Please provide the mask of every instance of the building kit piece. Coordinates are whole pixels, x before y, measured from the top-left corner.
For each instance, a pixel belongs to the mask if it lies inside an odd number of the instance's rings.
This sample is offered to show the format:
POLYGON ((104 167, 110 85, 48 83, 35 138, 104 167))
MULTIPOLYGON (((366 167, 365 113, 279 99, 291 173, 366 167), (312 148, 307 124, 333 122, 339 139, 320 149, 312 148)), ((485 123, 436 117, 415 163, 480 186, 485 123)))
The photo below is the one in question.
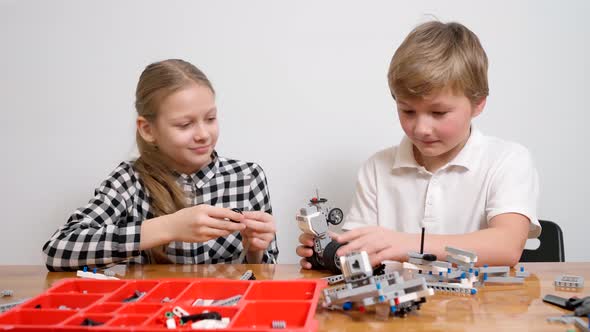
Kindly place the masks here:
POLYGON ((80 324, 80 326, 99 326, 104 324, 103 322, 99 322, 88 318, 85 318, 80 324))
POLYGON ((29 300, 29 298, 25 298, 14 302, 0 304, 0 313, 2 313, 11 309, 29 300))
POLYGON ((182 308, 178 306, 175 306, 173 309, 172 313, 178 317, 186 316, 190 315, 187 311, 182 308))
POLYGON ((122 277, 126 275, 127 269, 127 265, 125 264, 117 264, 103 270, 103 273, 108 276, 113 276, 118 275, 122 277))
POLYGON ((5 289, 0 292, 0 297, 6 297, 13 296, 14 292, 14 291, 9 289, 5 289))
POLYGON ((271 324, 271 327, 274 329, 285 329, 287 326, 285 321, 283 320, 273 320, 271 324))
POLYGON ((213 301, 211 305, 214 306, 231 306, 236 305, 239 301, 241 299, 242 295, 237 295, 224 299, 217 300, 213 301))
POLYGON ((515 277, 487 277, 489 278, 484 278, 484 282, 489 283, 514 284, 521 284, 525 283, 523 278, 515 277))
POLYGON ((574 324, 575 316, 571 315, 563 315, 561 316, 557 316, 546 318, 547 322, 552 323, 572 324, 574 324))
POLYGON ((114 271, 110 271, 109 269, 109 271, 105 270, 104 272, 103 270, 103 274, 106 276, 113 277, 115 276, 115 272, 114 271))
POLYGON ((202 299, 198 298, 193 302, 191 306, 210 306, 215 301, 212 299, 202 299))
POLYGON ((323 279, 327 280, 328 284, 331 285, 344 281, 344 277, 341 273, 340 275, 336 275, 323 278, 323 279))
POLYGON ((584 286, 584 279, 582 276, 568 275, 561 275, 557 277, 556 278, 554 282, 555 286, 555 287, 560 288, 569 289, 576 288, 583 288, 584 286))
POLYGON ((105 280, 119 280, 119 278, 113 276, 109 276, 104 274, 98 273, 96 268, 91 272, 88 271, 88 267, 85 266, 82 271, 80 270, 77 271, 77 277, 84 278, 92 279, 105 280))
POLYGON ((586 316, 590 314, 590 296, 582 298, 574 297, 569 298, 565 298, 554 295, 548 294, 543 298, 543 302, 551 304, 567 310, 574 311, 574 316, 586 316))
POLYGON ((515 275, 516 277, 525 278, 530 276, 530 274, 529 272, 524 270, 524 266, 521 265, 520 267, 516 269, 515 275))
POLYGON ((485 264, 483 267, 479 269, 479 272, 482 273, 490 275, 503 276, 507 276, 511 269, 507 266, 497 266, 489 267, 485 264))
POLYGON ((176 320, 172 317, 168 317, 168 312, 167 314, 166 323, 166 327, 169 329, 176 329, 176 320))
POLYGON ((516 273, 515 277, 509 277, 510 267, 506 266, 501 266, 489 267, 485 264, 484 267, 478 269, 479 273, 483 275, 482 279, 482 283, 490 283, 513 284, 520 284, 524 283, 524 278, 530 275, 529 273, 525 271, 523 266, 520 267, 520 273, 516 273))
POLYGON ((134 293, 134 294, 129 297, 122 300, 122 302, 129 303, 138 301, 141 298, 147 293, 145 292, 141 292, 137 290, 134 293))
POLYGON ((328 224, 338 225, 342 222, 343 218, 342 210, 337 208, 331 209, 326 206, 327 199, 314 197, 310 201, 307 207, 301 208, 296 217, 299 227, 304 233, 312 235, 314 239, 313 254, 308 260, 312 265, 312 269, 327 269, 334 273, 340 273, 340 262, 339 258, 336 254, 337 249, 342 245, 337 242, 332 240, 328 235, 328 224))
POLYGON ((184 315, 180 317, 180 324, 184 324, 190 321, 191 322, 195 322, 201 320, 212 319, 217 320, 221 320, 221 315, 217 312, 213 311, 211 312, 205 312, 198 314, 188 315, 184 315))
POLYGON ((229 325, 230 319, 227 317, 223 317, 219 320, 215 319, 205 319, 197 321, 191 324, 191 328, 194 329, 221 329, 225 328, 229 325))
MULTIPOLYGON (((409 271, 412 276, 419 276, 424 277, 427 282, 427 286, 435 291, 460 294, 477 294, 475 284, 478 280, 474 267, 475 262, 477 262, 477 256, 472 252, 452 247, 446 247, 447 255, 447 262, 438 261, 436 256, 431 254, 417 253, 409 252, 409 262, 401 264, 405 270, 409 271), (457 266, 455 269, 453 263, 457 266), (429 272, 425 275, 423 272, 429 272)), ((424 238, 424 230, 421 237, 424 238)), ((421 243, 421 252, 423 246, 421 243)), ((423 238, 420 242, 423 243, 423 238)))
POLYGON ((581 318, 577 317, 575 317, 574 320, 574 325, 579 332, 590 332, 590 317, 588 318, 589 322, 589 323, 584 322, 581 318))
POLYGON ((252 271, 253 270, 248 270, 238 279, 241 280, 256 280, 256 279, 252 271))

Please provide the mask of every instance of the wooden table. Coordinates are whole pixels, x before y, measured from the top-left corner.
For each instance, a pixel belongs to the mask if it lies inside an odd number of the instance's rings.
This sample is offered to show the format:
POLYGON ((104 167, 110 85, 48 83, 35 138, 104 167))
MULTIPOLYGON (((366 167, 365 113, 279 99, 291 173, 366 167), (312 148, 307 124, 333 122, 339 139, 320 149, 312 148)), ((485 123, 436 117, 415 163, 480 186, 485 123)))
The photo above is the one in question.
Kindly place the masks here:
MULTIPOLYGON (((570 312, 542 302, 542 297, 547 294, 553 294, 565 297, 590 295, 590 263, 526 263, 524 268, 532 274, 523 285, 485 285, 475 296, 436 294, 428 299, 421 309, 405 318, 378 318, 375 313, 328 311, 318 306, 316 317, 319 322, 320 331, 445 331, 563 331, 574 329, 573 326, 545 322, 547 317, 562 315, 570 312), (587 286, 580 292, 570 292, 556 291, 553 282, 555 277, 563 273, 584 276, 587 286)), ((253 271, 257 279, 273 279, 280 280, 302 278, 321 278, 329 275, 322 272, 301 270, 298 265, 153 265, 129 267, 125 278, 134 279, 177 278, 223 278, 238 279, 248 268, 253 271)), ((74 272, 62 273, 49 272, 42 266, 0 266, 0 289, 14 289, 14 297, 0 298, 0 304, 40 294, 55 282, 63 278, 76 276, 74 272)))

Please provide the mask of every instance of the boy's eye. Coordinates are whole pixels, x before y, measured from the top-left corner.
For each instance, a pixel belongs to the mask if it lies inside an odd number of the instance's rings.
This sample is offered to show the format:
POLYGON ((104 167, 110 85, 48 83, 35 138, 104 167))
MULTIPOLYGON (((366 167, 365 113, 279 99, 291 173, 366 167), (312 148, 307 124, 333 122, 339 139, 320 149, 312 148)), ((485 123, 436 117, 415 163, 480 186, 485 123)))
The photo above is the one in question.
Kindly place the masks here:
POLYGON ((436 117, 440 117, 445 115, 447 112, 433 112, 432 114, 436 117))
POLYGON ((180 128, 188 128, 186 127, 190 126, 191 123, 190 122, 186 122, 186 123, 177 124, 176 126, 180 128))
POLYGON ((410 116, 415 114, 415 111, 411 110, 401 110, 401 112, 405 115, 410 116))
POLYGON ((210 117, 206 119, 210 122, 212 122, 216 120, 216 117, 210 117))

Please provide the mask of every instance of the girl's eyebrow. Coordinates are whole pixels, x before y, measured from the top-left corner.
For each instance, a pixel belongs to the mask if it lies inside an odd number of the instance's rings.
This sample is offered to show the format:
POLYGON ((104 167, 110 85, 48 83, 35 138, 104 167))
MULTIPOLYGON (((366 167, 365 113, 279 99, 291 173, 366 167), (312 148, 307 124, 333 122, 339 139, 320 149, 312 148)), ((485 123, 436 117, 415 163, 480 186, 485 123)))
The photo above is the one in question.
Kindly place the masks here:
MULTIPOLYGON (((192 117, 192 115, 187 114, 183 114, 171 118, 172 121, 178 121, 188 119, 192 117)), ((212 113, 217 112, 217 107, 215 106, 209 109, 204 112, 205 115, 209 115, 212 113)))

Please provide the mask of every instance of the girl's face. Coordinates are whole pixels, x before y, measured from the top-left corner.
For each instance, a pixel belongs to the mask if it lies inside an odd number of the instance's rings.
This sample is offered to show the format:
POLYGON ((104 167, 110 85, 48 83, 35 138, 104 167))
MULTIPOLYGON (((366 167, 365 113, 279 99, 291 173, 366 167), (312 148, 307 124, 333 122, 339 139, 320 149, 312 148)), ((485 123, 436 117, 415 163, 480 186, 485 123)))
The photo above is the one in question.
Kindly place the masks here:
POLYGON ((192 84, 187 87, 170 95, 162 101, 155 122, 144 124, 150 142, 155 143, 160 151, 166 155, 173 163, 172 167, 178 172, 188 174, 195 172, 211 162, 211 155, 215 147, 219 133, 217 117, 217 111, 214 94, 208 87, 197 84, 192 84))

